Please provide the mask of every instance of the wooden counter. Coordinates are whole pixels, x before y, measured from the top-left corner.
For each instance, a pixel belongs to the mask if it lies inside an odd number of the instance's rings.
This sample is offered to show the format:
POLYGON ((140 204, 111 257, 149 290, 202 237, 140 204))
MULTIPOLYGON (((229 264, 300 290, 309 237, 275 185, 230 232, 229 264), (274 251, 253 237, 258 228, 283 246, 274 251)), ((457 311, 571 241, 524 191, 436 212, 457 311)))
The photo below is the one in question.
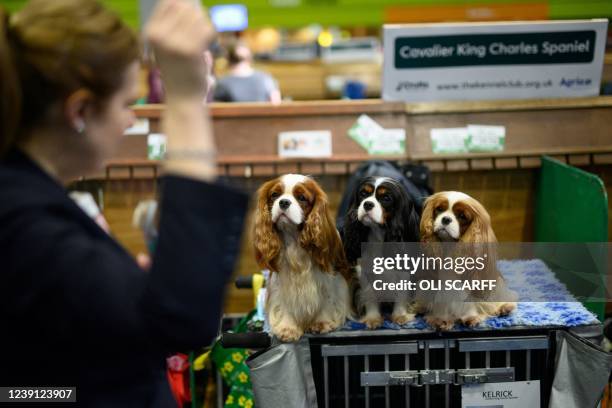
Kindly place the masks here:
MULTIPOLYGON (((338 174, 351 172, 357 163, 380 156, 370 156, 355 142, 347 136, 347 131, 361 114, 367 114, 386 128, 405 128, 407 136, 405 155, 379 158, 409 160, 426 164, 436 171, 447 171, 526 168, 538 167, 540 154, 549 154, 571 164, 583 165, 612 163, 612 133, 608 124, 612 125, 612 96, 590 98, 512 101, 423 103, 384 102, 380 100, 293 102, 275 106, 265 103, 209 104, 219 153, 220 170, 225 174, 235 176, 266 176, 291 171, 300 171, 312 174, 338 174), (461 127, 469 124, 501 125, 506 127, 506 144, 503 153, 434 154, 431 149, 430 130, 437 127, 461 127), (328 130, 332 131, 333 157, 325 159, 281 159, 277 157, 277 136, 281 131, 328 130)), ((117 158, 110 162, 110 175, 133 164, 146 168, 146 135, 126 136, 117 158)), ((134 109, 138 117, 149 118, 152 131, 159 131, 159 122, 163 109, 163 105, 146 105, 134 109)))

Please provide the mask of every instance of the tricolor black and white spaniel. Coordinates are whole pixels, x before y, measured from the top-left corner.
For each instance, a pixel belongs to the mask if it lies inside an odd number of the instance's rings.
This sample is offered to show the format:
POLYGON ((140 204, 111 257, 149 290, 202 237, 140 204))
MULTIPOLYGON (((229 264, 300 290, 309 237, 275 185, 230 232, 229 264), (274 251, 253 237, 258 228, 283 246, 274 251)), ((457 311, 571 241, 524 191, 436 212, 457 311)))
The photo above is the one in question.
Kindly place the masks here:
MULTIPOLYGON (((354 302, 356 308, 362 316, 362 321, 368 328, 373 329, 382 325, 383 319, 381 312, 381 306, 374 290, 362 272, 358 262, 363 254, 361 253, 362 243, 409 242, 419 242, 419 226, 420 218, 415 209, 414 203, 404 188, 396 180, 386 177, 366 177, 360 183, 355 191, 346 216, 342 233, 343 244, 349 265, 354 266, 359 277, 360 287, 356 292, 354 302)), ((414 319, 409 299, 405 294, 399 294, 393 305, 392 319, 395 323, 402 324, 414 319)))

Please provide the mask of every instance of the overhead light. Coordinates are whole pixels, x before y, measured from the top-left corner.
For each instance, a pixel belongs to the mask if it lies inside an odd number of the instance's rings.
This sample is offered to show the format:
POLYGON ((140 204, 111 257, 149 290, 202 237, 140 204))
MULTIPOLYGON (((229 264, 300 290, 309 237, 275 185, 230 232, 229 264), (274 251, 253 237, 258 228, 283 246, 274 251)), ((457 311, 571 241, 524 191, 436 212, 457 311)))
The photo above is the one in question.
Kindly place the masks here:
POLYGON ((332 33, 327 30, 323 30, 318 36, 318 40, 317 38, 318 44, 322 47, 328 47, 332 45, 333 41, 333 37, 332 33))

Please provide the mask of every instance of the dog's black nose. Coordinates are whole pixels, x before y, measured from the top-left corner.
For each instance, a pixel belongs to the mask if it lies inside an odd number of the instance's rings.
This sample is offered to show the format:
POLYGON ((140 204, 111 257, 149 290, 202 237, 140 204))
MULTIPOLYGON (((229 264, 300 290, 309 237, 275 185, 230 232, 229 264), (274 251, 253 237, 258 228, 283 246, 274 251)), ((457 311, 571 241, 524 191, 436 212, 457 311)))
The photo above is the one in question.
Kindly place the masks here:
POLYGON ((279 207, 283 210, 285 210, 291 205, 291 201, 287 199, 281 199, 279 203, 279 207))
POLYGON ((363 208, 364 206, 365 211, 370 211, 373 207, 374 209, 374 203, 371 202, 371 201, 367 201, 363 203, 363 208))
POLYGON ((441 219, 442 224, 446 226, 447 225, 451 223, 452 221, 451 217, 445 216, 441 219))

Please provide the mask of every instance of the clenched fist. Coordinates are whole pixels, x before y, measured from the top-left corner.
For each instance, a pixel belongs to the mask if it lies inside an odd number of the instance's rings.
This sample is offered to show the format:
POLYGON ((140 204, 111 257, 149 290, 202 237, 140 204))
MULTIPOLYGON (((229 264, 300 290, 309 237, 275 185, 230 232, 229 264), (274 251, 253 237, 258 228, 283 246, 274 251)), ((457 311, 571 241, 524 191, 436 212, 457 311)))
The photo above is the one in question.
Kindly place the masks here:
POLYGON ((208 87, 206 74, 209 70, 203 53, 215 35, 214 29, 200 6, 192 1, 178 0, 161 0, 155 9, 151 18, 144 31, 146 40, 150 43, 153 48, 157 62, 160 68, 168 101, 185 98, 198 98, 202 100, 208 87))

